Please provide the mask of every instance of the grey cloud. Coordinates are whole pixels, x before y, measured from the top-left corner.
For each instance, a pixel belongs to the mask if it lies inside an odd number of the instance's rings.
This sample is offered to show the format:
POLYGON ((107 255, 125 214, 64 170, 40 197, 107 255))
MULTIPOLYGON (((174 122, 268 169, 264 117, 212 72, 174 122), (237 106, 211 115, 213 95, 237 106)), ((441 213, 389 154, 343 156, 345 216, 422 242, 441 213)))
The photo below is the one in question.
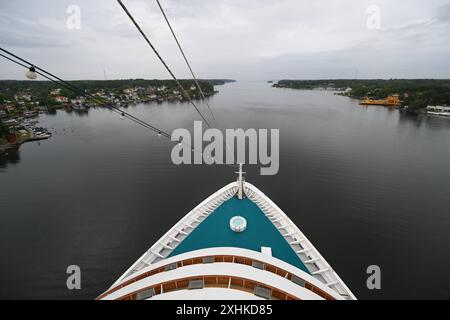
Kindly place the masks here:
POLYGON ((440 21, 445 22, 450 22, 450 4, 447 4, 442 6, 437 10, 436 18, 440 21))
MULTIPOLYGON (((353 77, 358 69, 359 77, 450 77, 450 62, 445 57, 450 55, 450 44, 447 40, 450 26, 449 0, 395 0, 379 2, 382 9, 382 30, 370 30, 366 28, 367 6, 379 1, 360 0, 323 1, 311 0, 161 0, 195 70, 199 77, 222 77, 242 79, 315 78, 334 78, 353 77)), ((65 78, 103 78, 102 70, 107 69, 109 77, 124 78, 136 77, 155 78, 168 78, 167 74, 115 1, 107 0, 90 1, 86 0, 37 1, 18 0, 0 2, 0 44, 27 54, 31 60, 36 59, 50 69, 59 70, 65 78), (82 30, 70 32, 65 27, 66 9, 69 4, 78 4, 82 11, 82 30)), ((127 0, 125 2, 179 78, 190 76, 155 2, 151 0, 127 0)), ((13 68, 3 67, 6 61, 0 61, 0 78, 24 77, 21 72, 15 73, 13 68)))

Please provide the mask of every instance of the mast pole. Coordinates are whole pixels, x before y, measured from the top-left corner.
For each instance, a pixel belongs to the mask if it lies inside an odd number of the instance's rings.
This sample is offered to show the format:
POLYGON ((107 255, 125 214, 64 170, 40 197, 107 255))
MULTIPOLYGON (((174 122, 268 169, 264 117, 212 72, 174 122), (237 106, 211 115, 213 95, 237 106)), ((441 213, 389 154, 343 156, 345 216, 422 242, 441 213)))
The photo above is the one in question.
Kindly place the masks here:
POLYGON ((243 164, 241 163, 240 162, 239 166, 238 179, 238 197, 241 201, 245 196, 244 189, 244 181, 243 174, 244 176, 245 172, 243 172, 243 164))

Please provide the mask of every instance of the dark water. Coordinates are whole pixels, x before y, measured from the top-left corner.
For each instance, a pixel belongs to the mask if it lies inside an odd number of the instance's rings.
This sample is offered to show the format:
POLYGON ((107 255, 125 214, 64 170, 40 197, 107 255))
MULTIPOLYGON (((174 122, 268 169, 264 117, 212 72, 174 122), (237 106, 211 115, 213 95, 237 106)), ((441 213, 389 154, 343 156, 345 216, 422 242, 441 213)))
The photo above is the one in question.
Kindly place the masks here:
MULTIPOLYGON (((412 117, 380 107, 363 108, 352 100, 322 91, 301 91, 274 89, 264 83, 236 83, 218 87, 221 93, 210 99, 221 127, 232 128, 280 128, 280 174, 272 177, 260 177, 258 167, 247 167, 248 179, 273 199, 305 233, 359 298, 365 299, 418 298, 450 298, 450 232, 450 119, 412 117), (382 272, 382 290, 374 292, 366 288, 366 268, 371 265, 380 265, 382 272)), ((59 113, 41 117, 41 124, 57 132, 48 142, 24 144, 19 154, 0 164, 0 285, 0 298, 93 299, 104 290, 176 222, 206 197, 235 178, 233 170, 228 167, 186 166, 177 167, 170 162, 171 144, 105 110, 91 110, 88 115, 59 113), (66 290, 66 267, 75 264, 82 268, 82 291, 66 290)), ((182 127, 192 128, 196 116, 187 103, 131 106, 129 111, 153 123, 162 123, 167 130, 182 127)))

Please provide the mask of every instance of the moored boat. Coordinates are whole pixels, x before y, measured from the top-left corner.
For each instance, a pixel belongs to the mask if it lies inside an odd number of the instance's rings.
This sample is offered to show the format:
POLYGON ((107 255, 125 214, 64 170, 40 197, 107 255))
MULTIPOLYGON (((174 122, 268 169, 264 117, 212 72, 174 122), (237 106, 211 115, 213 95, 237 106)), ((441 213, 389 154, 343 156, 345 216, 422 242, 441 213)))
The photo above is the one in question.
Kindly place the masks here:
POLYGON ((446 106, 428 106, 427 109, 427 114, 429 115, 442 116, 446 116, 450 117, 450 107, 446 106))
POLYGON ((400 99, 399 95, 391 95, 393 96, 389 96, 385 99, 371 99, 368 97, 365 98, 360 101, 360 105, 373 105, 382 106, 395 107, 399 107, 402 105, 402 101, 400 99))

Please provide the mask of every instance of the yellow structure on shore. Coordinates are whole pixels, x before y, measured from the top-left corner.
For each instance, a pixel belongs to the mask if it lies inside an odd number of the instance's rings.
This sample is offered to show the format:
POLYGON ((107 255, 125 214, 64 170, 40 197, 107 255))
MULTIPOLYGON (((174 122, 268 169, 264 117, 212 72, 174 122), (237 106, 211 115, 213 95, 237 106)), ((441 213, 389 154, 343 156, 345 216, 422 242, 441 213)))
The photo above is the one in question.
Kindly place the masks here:
POLYGON ((385 99, 371 99, 367 97, 360 101, 360 105, 371 105, 388 106, 392 107, 401 106, 402 102, 400 99, 399 95, 391 95, 393 96, 389 96, 385 99))

